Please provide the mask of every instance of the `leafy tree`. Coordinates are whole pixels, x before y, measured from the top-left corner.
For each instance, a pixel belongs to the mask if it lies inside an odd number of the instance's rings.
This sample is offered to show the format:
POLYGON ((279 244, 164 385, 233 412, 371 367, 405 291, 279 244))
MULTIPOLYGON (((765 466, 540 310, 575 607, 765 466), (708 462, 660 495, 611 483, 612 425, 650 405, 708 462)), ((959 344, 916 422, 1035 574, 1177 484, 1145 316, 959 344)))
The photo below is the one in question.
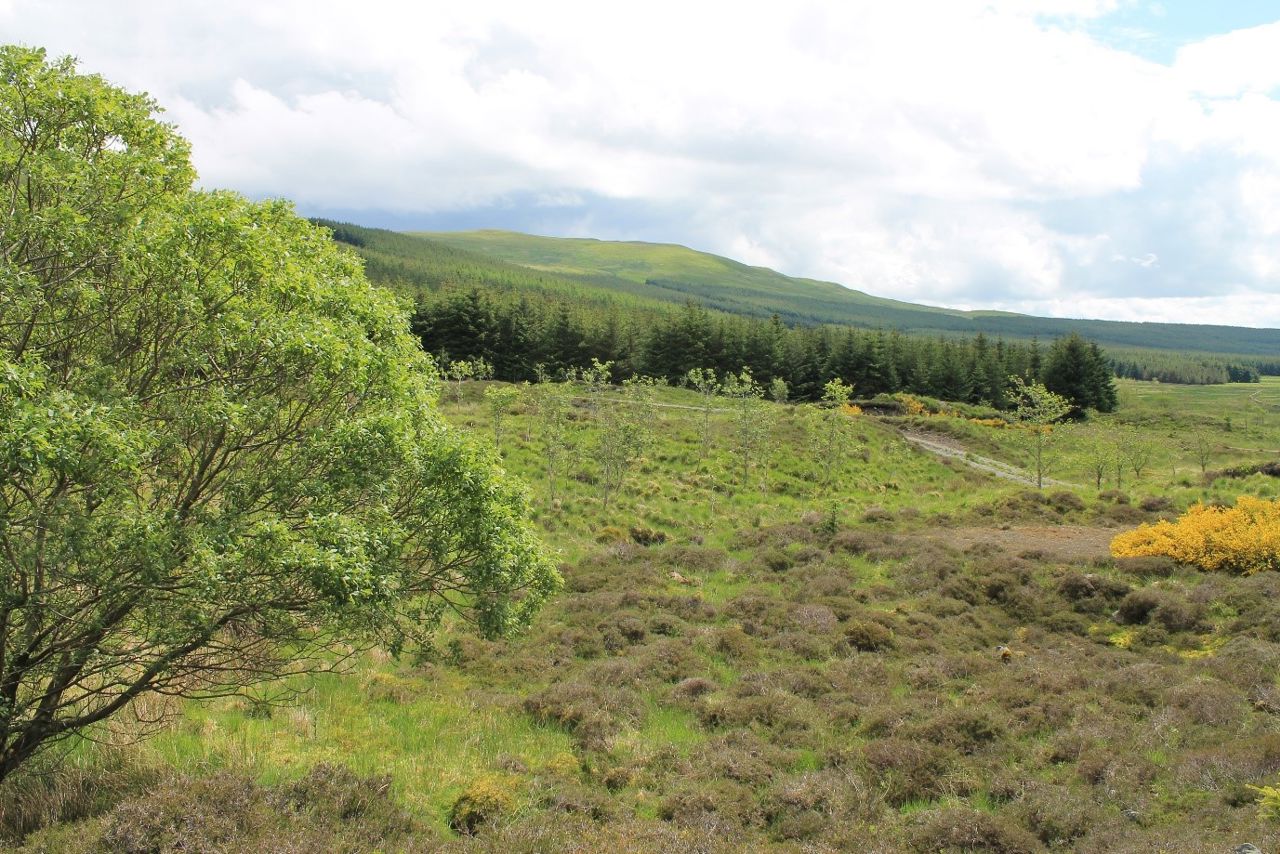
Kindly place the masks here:
POLYGON ((599 429, 596 445, 596 453, 603 506, 607 509, 613 496, 621 489, 627 474, 648 450, 653 440, 651 408, 654 381, 650 378, 634 378, 624 381, 620 390, 620 398, 600 407, 598 415, 599 429))
POLYGON ((448 429, 434 411, 435 374, 393 299, 366 283, 357 260, 281 202, 253 204, 234 194, 194 192, 186 142, 154 117, 156 105, 32 49, 0 49, 0 303, 0 780, 38 753, 119 712, 147 692, 196 697, 218 696, 326 661, 340 645, 380 642, 395 650, 428 634, 453 610, 491 636, 523 627, 559 579, 526 522, 523 496, 485 454, 448 429))
POLYGON ((512 406, 519 400, 521 393, 519 388, 511 385, 492 385, 485 389, 484 396, 490 410, 490 414, 493 426, 495 447, 501 454, 502 446, 502 430, 504 418, 512 406))
POLYGON ((1187 447, 1191 452, 1199 465, 1202 476, 1206 473, 1208 464, 1212 460, 1215 449, 1211 434, 1204 430, 1196 430, 1187 442, 1187 447))
POLYGON ((542 427, 543 444, 543 456, 547 473, 549 501, 554 505, 556 501, 556 482, 563 460, 570 447, 569 436, 569 415, 572 408, 572 386, 568 383, 541 382, 529 387, 535 414, 542 427))
POLYGON ((711 437, 710 418, 714 405, 715 400, 721 389, 720 384, 713 370, 704 368, 697 368, 689 370, 685 377, 686 385, 697 392, 701 399, 701 410, 702 414, 700 460, 705 460, 709 452, 711 437))
POLYGON ((748 369, 743 368, 738 375, 729 374, 721 385, 721 393, 729 399, 732 412, 733 430, 739 467, 739 488, 745 488, 750 470, 756 463, 756 457, 768 434, 769 429, 765 417, 762 390, 748 369))
POLYGON ((1118 448, 1114 442, 1106 438, 1095 438, 1088 443, 1084 450, 1086 472, 1095 480, 1095 488, 1101 490, 1104 480, 1118 457, 1118 448))
POLYGON ((810 428, 811 445, 815 462, 819 469, 819 479, 824 486, 828 486, 836 476, 839 466, 843 461, 848 439, 848 417, 845 410, 853 392, 853 387, 838 379, 834 379, 825 383, 822 402, 827 409, 814 410, 812 424, 810 428))
POLYGON ((1017 376, 1010 376, 1011 394, 1016 402, 1015 414, 1031 438, 1032 455, 1038 488, 1042 489, 1044 478, 1049 462, 1046 453, 1054 433, 1054 425, 1068 415, 1072 408, 1070 402, 1036 382, 1028 382, 1017 376))
POLYGON ((490 378, 493 374, 492 365, 483 358, 478 357, 471 359, 460 359, 449 362, 445 368, 445 373, 452 384, 454 400, 461 401, 463 383, 469 380, 481 380, 490 378))
POLYGON ((1151 464, 1155 455, 1155 446, 1136 428, 1129 427, 1125 429, 1123 438, 1119 445, 1119 458, 1132 472, 1136 482, 1151 464))
POLYGON ((778 403, 787 403, 789 395, 789 388, 787 382, 781 377, 774 377, 770 383, 768 393, 771 400, 778 403))

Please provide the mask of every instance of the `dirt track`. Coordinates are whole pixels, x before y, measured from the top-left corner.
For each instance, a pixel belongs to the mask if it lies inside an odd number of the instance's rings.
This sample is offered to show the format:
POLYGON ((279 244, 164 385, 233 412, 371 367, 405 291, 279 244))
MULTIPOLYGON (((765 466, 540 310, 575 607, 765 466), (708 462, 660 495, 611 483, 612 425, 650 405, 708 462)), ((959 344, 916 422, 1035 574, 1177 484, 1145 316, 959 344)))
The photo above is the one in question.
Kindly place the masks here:
MULTIPOLYGON (((901 435, 909 442, 924 450, 939 456, 957 460, 973 468, 1001 478, 1036 487, 1036 479, 1032 473, 995 459, 974 454, 956 443, 937 437, 903 431, 901 435)), ((1045 485, 1062 486, 1074 486, 1074 484, 1050 478, 1044 478, 1045 485)))

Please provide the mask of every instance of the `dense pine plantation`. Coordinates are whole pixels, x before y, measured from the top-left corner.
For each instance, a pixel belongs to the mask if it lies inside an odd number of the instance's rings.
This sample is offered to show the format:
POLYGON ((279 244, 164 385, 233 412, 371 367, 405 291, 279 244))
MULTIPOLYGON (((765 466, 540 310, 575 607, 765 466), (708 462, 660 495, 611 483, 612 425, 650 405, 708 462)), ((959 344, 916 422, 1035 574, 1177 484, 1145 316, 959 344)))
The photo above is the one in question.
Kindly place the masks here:
POLYGON ((1247 841, 1269 851, 1280 845, 1280 825, 1261 817, 1251 785, 1275 784, 1280 771, 1280 575, 1212 575, 1156 558, 1116 560, 1108 555, 1110 537, 1141 522, 1172 517, 1192 502, 1278 494, 1265 465, 1278 445, 1274 382, 1189 389, 1123 381, 1118 412, 1057 432, 1051 476, 1063 482, 1038 491, 969 466, 980 458, 1026 466, 1027 438, 989 412, 904 396, 883 416, 664 388, 460 383, 442 390, 445 416, 492 446, 529 485, 536 521, 559 552, 566 586, 524 637, 488 643, 454 622, 432 650, 366 653, 347 672, 293 685, 300 693, 137 710, 141 721, 172 715, 165 730, 136 745, 145 723, 114 722, 58 765, 8 784, 2 828, 27 851, 439 851, 1223 851, 1247 841), (919 449, 908 435, 968 451, 946 459, 919 449), (1091 467, 1106 442, 1112 455, 1097 489, 1091 467), (1148 450, 1140 461, 1120 453, 1135 444, 1148 450))
POLYGON ((1008 343, 979 335, 970 340, 933 339, 849 328, 787 328, 775 317, 770 322, 715 315, 691 303, 669 316, 638 320, 610 313, 597 328, 564 304, 542 314, 527 300, 503 305, 474 290, 417 308, 413 326, 426 348, 443 364, 479 360, 492 367, 495 379, 528 382, 542 375, 557 378, 589 366, 593 360, 612 363, 616 377, 649 376, 680 384, 690 370, 709 370, 720 376, 746 368, 764 387, 780 380, 787 400, 812 401, 821 399, 825 383, 835 378, 853 386, 864 396, 905 391, 957 402, 1004 406, 1010 395, 1010 375, 1036 380, 1083 407, 1112 411, 1116 405, 1111 365, 1099 347, 1074 334, 1042 348, 1038 342, 1008 343))

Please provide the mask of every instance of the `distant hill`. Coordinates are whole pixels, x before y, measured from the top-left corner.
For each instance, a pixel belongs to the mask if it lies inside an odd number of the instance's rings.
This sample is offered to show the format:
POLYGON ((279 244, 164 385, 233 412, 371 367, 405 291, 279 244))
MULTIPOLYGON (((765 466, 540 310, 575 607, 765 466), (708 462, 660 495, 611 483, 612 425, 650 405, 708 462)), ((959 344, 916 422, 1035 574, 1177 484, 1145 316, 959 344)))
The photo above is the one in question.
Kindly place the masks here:
POLYGON ((675 245, 540 237, 503 231, 405 233, 316 219, 363 257, 369 277, 414 299, 436 300, 444 293, 475 289, 505 299, 530 298, 544 305, 566 304, 601 317, 619 312, 644 326, 660 321, 689 300, 738 317, 767 318, 775 314, 790 325, 832 324, 933 336, 969 336, 979 332, 1009 340, 1051 339, 1077 332, 1105 347, 1122 376, 1162 378, 1181 382, 1218 382, 1227 363, 1246 363, 1265 374, 1280 374, 1280 330, 1205 325, 1057 319, 989 311, 970 312, 919 305, 870 295, 832 283, 794 277, 675 245))
POLYGON ((607 288, 620 295, 680 303, 692 299, 710 308, 753 316, 777 315, 789 324, 838 324, 936 334, 985 334, 1020 339, 1035 337, 1049 339, 1076 332, 1109 348, 1135 348, 1273 357, 1280 357, 1280 330, 1196 324, 1149 323, 1048 318, 994 311, 964 311, 926 306, 870 295, 835 283, 794 277, 678 245, 545 237, 502 231, 410 233, 409 237, 571 281, 607 288))

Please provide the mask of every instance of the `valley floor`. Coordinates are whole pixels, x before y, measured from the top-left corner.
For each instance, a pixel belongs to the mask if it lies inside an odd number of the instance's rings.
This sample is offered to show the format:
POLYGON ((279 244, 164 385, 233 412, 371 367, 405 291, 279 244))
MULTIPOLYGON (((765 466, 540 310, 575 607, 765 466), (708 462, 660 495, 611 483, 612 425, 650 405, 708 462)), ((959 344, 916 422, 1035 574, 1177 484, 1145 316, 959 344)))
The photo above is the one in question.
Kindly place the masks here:
MULTIPOLYGON (((1274 493, 1273 478, 1256 475, 1201 480, 1190 451, 1161 444, 1155 461, 1120 489, 1028 488, 920 450, 898 432, 933 435, 1011 468, 1025 468, 1013 436, 953 415, 922 423, 857 419, 839 459, 809 457, 812 436, 798 407, 773 409, 770 449, 740 482, 731 426, 722 412, 709 457, 701 459, 700 411, 690 394, 663 391, 662 402, 691 409, 654 409, 654 444, 607 508, 594 481, 590 411, 580 410, 578 450, 549 493, 537 410, 517 407, 500 433, 505 463, 536 487, 533 514, 561 555, 566 587, 526 636, 492 643, 452 625, 434 649, 396 659, 373 649, 350 672, 317 678, 281 706, 238 700, 177 708, 168 730, 135 746, 122 724, 47 773, 7 784, 0 825, 24 852, 613 851, 1225 852, 1245 842, 1280 851, 1280 824, 1260 814, 1253 785, 1275 785, 1280 771, 1280 572, 1243 577, 1204 573, 1158 558, 1112 559, 1110 537, 1139 523, 1172 517, 1194 499, 1274 493)), ((1125 415, 1152 442, 1211 423, 1194 396, 1181 408, 1148 399, 1125 415)), ((1214 435, 1217 468, 1262 459, 1224 446, 1274 447, 1266 422, 1243 441, 1239 429, 1214 435)), ((478 387, 444 406, 453 421, 482 435, 493 423, 478 387)), ((1111 421, 1080 428, 1104 436, 1127 425, 1111 421)), ((1062 479, 1086 483, 1085 472, 1062 465, 1062 479)), ((1152 394, 1130 383, 1131 399, 1152 394)))

